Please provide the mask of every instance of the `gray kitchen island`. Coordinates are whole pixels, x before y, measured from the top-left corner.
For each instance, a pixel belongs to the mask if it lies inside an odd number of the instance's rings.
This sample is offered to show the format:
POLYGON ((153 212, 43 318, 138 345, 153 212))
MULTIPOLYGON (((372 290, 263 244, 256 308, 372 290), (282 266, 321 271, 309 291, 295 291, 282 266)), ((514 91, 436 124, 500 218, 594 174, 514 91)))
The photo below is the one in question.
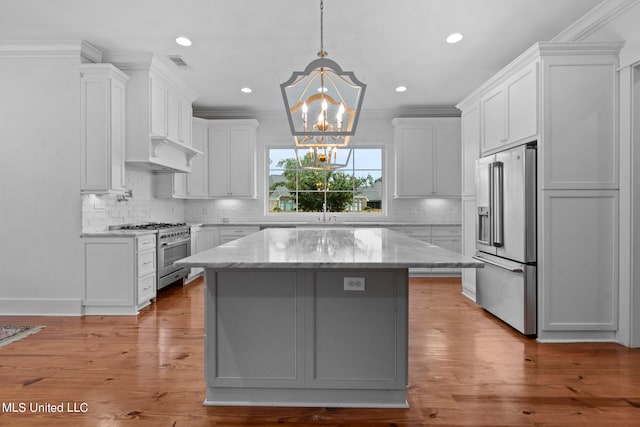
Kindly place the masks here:
POLYGON ((384 228, 307 227, 301 228, 269 228, 181 260, 176 265, 205 268, 205 359, 206 405, 366 407, 407 407, 406 392, 408 369, 408 267, 444 268, 480 268, 482 263, 453 252, 425 243, 384 228))

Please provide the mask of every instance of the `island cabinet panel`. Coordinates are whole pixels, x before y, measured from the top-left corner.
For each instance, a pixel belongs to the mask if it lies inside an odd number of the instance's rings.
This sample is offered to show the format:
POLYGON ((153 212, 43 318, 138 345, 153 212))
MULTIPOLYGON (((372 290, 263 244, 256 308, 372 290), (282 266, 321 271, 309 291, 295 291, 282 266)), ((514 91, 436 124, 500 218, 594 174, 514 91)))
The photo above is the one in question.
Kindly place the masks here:
POLYGON ((207 393, 206 405, 344 406, 366 407, 406 407, 408 344, 408 275, 406 269, 373 270, 329 269, 207 269, 205 350, 207 393), (364 290, 345 290, 345 278, 363 278, 364 290))
POLYGON ((316 386, 348 388, 361 386, 363 382, 374 388, 402 387, 406 381, 406 366, 400 362, 406 358, 407 329, 405 320, 406 302, 396 297, 406 294, 406 287, 396 280, 396 274, 391 271, 374 272, 350 271, 318 271, 310 275, 312 296, 306 300, 307 324, 312 327, 306 341, 308 358, 311 363, 307 364, 307 379, 316 386), (345 290, 344 278, 349 276, 364 278, 364 290, 345 290))
POLYGON ((212 385, 229 386, 247 386, 300 385, 302 380, 301 373, 303 349, 300 335, 302 323, 301 312, 302 298, 297 285, 296 272, 286 271, 253 272, 233 271, 221 271, 216 273, 216 283, 213 291, 215 304, 213 311, 208 312, 207 335, 211 334, 216 338, 209 341, 207 351, 217 361, 207 373, 208 383, 212 385))

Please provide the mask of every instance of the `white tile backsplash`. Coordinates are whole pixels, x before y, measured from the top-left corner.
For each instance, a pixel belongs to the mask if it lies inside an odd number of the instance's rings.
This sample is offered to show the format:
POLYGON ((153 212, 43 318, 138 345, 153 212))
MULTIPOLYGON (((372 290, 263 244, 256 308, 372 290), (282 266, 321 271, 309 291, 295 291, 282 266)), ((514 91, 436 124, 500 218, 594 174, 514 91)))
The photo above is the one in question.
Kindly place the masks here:
POLYGON ((151 171, 134 168, 126 167, 126 188, 132 190, 133 197, 119 203, 115 195, 82 195, 82 209, 83 231, 87 232, 104 231, 110 225, 156 221, 161 222, 181 222, 185 220, 185 201, 172 199, 158 199, 154 198, 155 183, 151 171))

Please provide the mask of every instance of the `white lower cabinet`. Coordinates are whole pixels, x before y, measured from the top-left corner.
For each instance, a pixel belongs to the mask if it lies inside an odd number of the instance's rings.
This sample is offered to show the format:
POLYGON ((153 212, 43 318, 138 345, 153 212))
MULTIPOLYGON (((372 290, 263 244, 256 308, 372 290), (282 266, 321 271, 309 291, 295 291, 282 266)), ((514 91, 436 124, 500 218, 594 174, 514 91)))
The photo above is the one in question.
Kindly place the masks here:
MULTIPOLYGON (((199 225, 191 227, 191 255, 194 255, 198 253, 217 246, 219 239, 219 231, 217 226, 205 226, 199 225)), ((203 273, 203 268, 192 268, 187 280, 187 281, 191 281, 202 273, 203 273)))
POLYGON ((148 305, 156 295, 156 234, 149 235, 126 237, 92 236, 83 238, 84 253, 85 295, 83 302, 83 315, 136 315, 138 310, 148 305))
MULTIPOLYGON (((432 233, 431 242, 432 244, 457 253, 462 253, 462 249, 461 226, 431 226, 432 233)), ((457 268, 444 268, 442 269, 432 269, 433 274, 444 274, 448 275, 453 274, 460 274, 461 269, 457 268)))
POLYGON ((590 336, 602 336, 610 339, 612 331, 618 330, 618 284, 619 270, 618 249, 619 209, 618 192, 614 190, 551 190, 542 192, 540 199, 543 215, 538 229, 539 253, 538 276, 539 280, 538 293, 539 325, 538 338, 542 340, 567 339, 567 331, 589 331, 590 336))
MULTIPOLYGON (((461 230, 459 226, 445 226, 430 225, 426 226, 405 226, 391 227, 392 230, 413 238, 456 252, 461 253, 461 230)), ((460 274, 460 269, 456 268, 410 268, 410 276, 436 276, 443 275, 447 276, 460 274)))
POLYGON ((224 244, 237 239, 243 237, 260 230, 260 227, 256 225, 257 226, 220 226, 220 235, 219 244, 224 244))
MULTIPOLYGON (((476 203, 476 199, 474 195, 471 197, 463 197, 462 202, 462 254, 468 257, 474 256, 476 251, 475 247, 476 241, 475 235, 476 203)), ((476 273, 475 269, 462 269, 462 293, 469 298, 474 301, 476 300, 476 273)))

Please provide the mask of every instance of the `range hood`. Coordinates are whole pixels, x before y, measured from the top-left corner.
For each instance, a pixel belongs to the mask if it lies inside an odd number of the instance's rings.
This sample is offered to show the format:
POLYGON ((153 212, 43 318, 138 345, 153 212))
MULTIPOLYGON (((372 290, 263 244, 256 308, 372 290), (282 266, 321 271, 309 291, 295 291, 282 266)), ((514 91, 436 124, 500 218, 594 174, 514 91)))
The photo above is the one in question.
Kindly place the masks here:
POLYGON ((191 164, 193 157, 204 154, 191 146, 192 104, 198 96, 196 92, 180 79, 176 65, 168 59, 153 53, 109 53, 104 56, 105 62, 110 62, 130 77, 126 90, 126 151, 125 160, 128 165, 153 171, 157 173, 191 173, 191 164))

